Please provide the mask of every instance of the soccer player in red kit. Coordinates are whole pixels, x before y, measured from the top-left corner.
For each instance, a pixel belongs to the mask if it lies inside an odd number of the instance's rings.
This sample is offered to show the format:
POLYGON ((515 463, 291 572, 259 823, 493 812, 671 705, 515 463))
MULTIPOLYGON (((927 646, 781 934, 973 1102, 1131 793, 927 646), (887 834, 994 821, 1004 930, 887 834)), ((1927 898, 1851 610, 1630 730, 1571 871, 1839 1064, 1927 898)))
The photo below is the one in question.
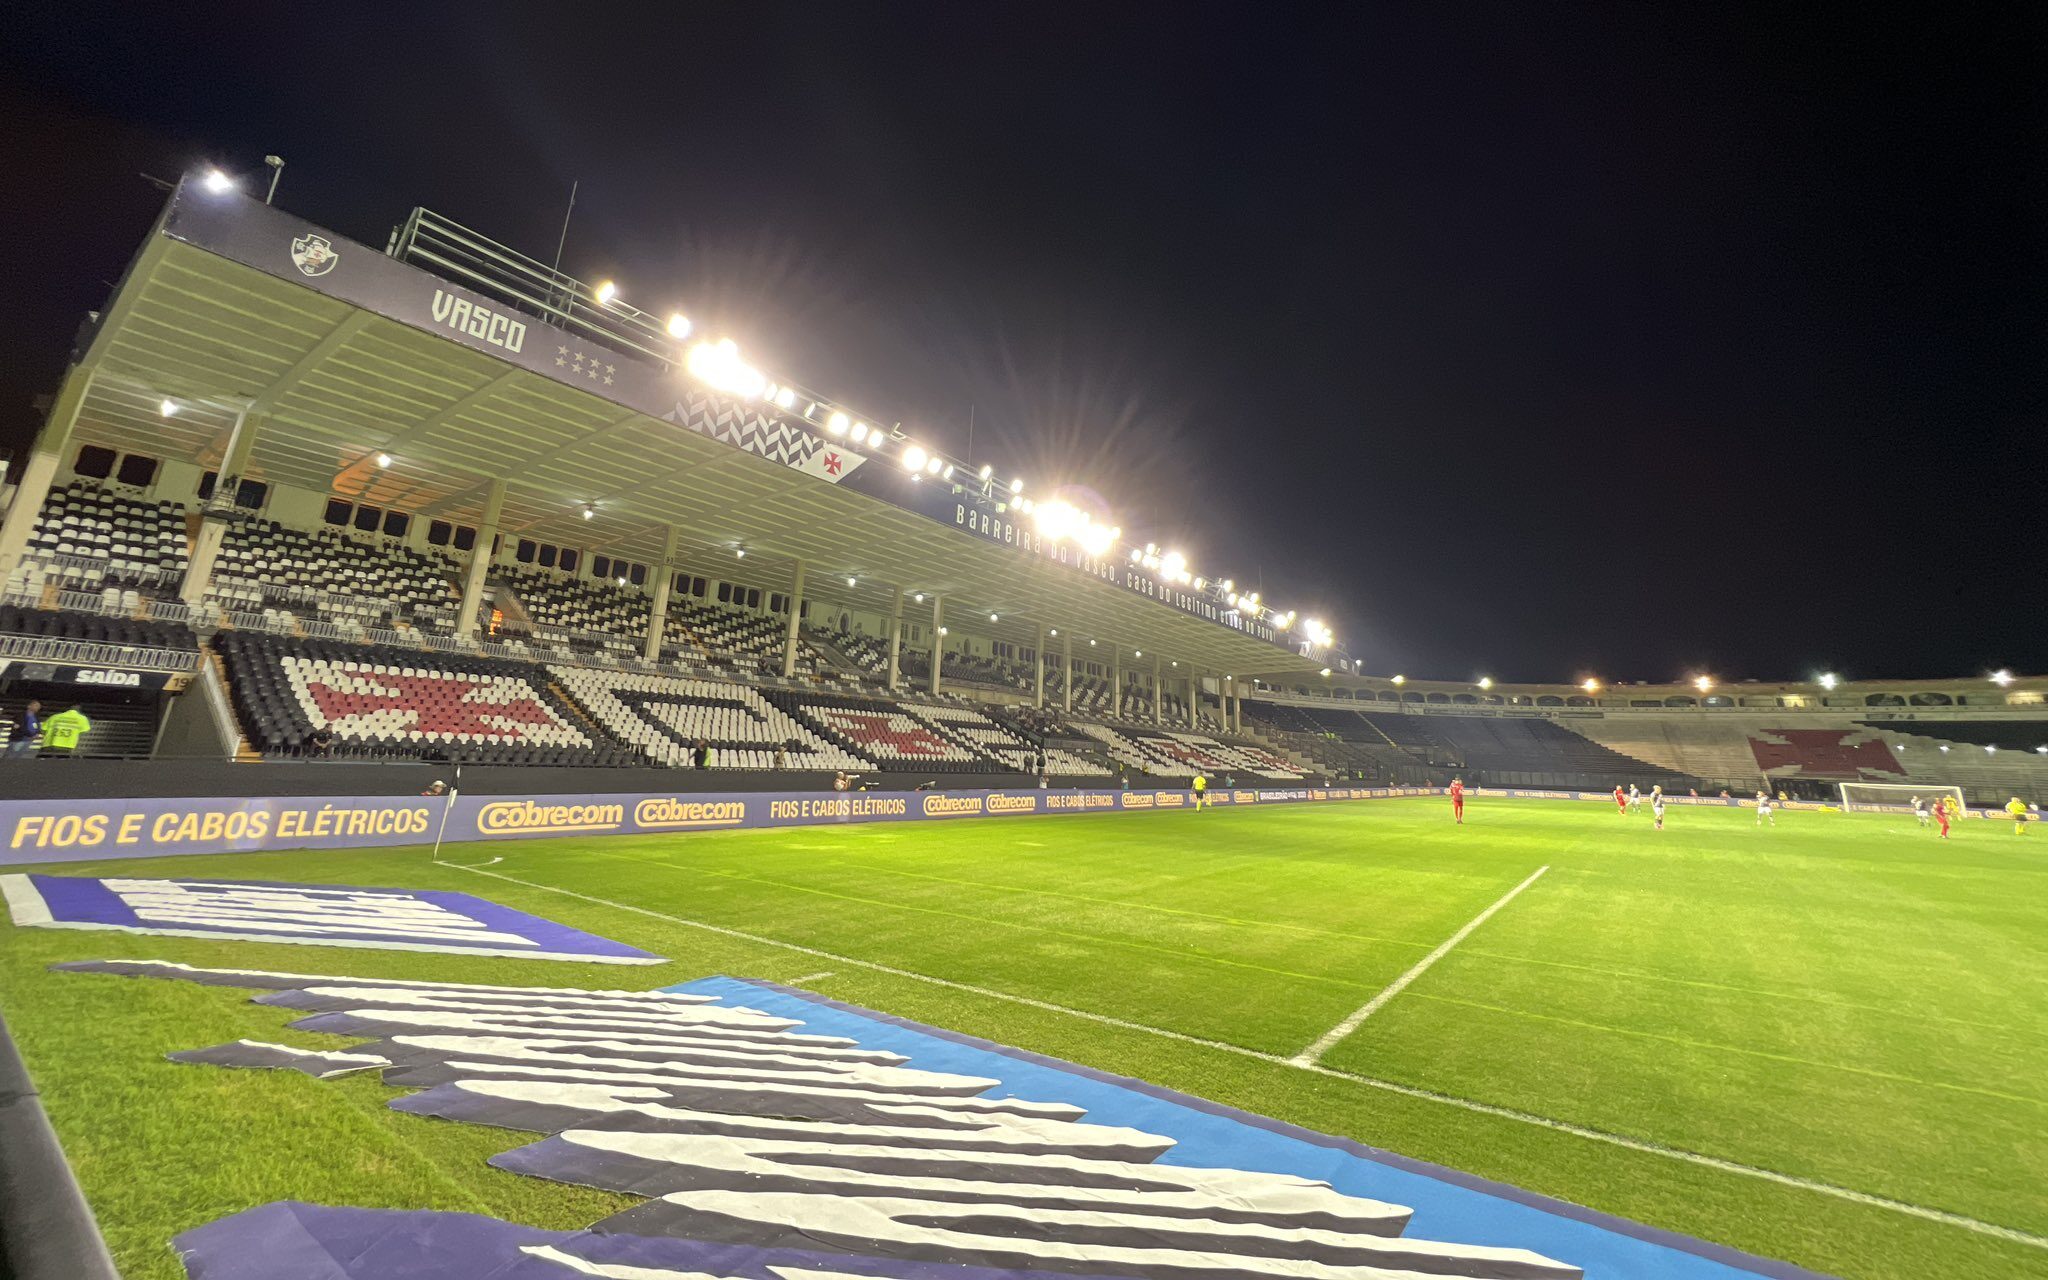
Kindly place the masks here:
POLYGON ((1454 818, 1457 824, 1462 825, 1464 808, 1464 787, 1461 778, 1454 778, 1448 792, 1453 804, 1454 818))
POLYGON ((1627 803, 1625 795, 1621 786, 1618 783, 1613 793, 1617 806, 1617 811, 1625 816, 1627 809, 1627 803))
POLYGON ((1939 838, 1945 840, 1949 839, 1950 827, 1950 816, 1944 803, 1938 800, 1932 807, 1934 817, 1939 827, 1939 838))

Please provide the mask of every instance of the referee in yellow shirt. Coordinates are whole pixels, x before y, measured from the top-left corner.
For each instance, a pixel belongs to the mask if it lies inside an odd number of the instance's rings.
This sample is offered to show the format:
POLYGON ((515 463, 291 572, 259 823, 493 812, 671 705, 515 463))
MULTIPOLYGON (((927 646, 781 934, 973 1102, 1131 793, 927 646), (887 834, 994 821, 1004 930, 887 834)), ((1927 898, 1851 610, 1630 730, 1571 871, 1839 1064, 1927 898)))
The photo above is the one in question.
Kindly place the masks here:
POLYGON ((2013 818, 2016 833, 2024 836, 2029 820, 2029 808, 2027 804, 2015 795, 2005 807, 2007 811, 2013 818))

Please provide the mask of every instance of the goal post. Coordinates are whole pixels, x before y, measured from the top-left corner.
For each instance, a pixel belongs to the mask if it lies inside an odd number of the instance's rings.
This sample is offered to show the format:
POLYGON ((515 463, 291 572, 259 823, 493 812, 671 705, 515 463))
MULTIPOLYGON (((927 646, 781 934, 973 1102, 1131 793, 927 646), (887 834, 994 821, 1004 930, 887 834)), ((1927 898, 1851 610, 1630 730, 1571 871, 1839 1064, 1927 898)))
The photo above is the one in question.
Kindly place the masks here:
POLYGON ((1846 812, 1875 812, 1909 810, 1915 795, 1928 805, 1953 799, 1953 810, 1959 814, 1966 810, 1966 797, 1961 786, 1937 784, 1904 784, 1857 782, 1839 783, 1842 809, 1846 812))

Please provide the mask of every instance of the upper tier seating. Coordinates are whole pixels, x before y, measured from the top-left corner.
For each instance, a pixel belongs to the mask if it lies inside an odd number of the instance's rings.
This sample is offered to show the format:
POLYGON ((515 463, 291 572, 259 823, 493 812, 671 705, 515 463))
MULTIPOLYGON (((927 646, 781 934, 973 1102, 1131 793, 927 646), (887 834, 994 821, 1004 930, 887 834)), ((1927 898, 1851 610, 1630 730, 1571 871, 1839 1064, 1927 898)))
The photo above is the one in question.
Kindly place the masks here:
POLYGON ((1050 777, 1108 776, 1110 771, 1066 750, 1039 747, 979 710, 960 706, 920 705, 915 710, 958 740, 1014 771, 1037 772, 1042 754, 1045 773, 1050 777))
POLYGON ((308 534, 268 520, 251 520, 230 528, 224 539, 209 594, 226 608, 253 613, 267 607, 288 609, 295 604, 311 604, 319 616, 335 622, 370 624, 404 619, 445 629, 453 625, 457 600, 451 584, 455 562, 438 556, 432 558, 397 544, 362 542, 334 528, 308 534))
POLYGON ((1899 781, 1905 777, 1905 769, 1882 739, 1861 731, 1823 728, 1786 728, 1750 737, 1750 746, 1757 768, 1767 773, 1782 773, 1811 778, 1871 781, 1899 781))
POLYGON ((553 572, 501 565, 495 572, 516 595, 529 620, 540 626, 612 635, 620 639, 622 649, 636 649, 645 641, 651 616, 651 598, 640 590, 592 580, 577 580, 553 572))
POLYGON ((777 748, 783 748, 790 769, 859 771, 874 765, 828 742, 750 689, 737 684, 647 674, 554 665, 550 670, 560 687, 605 731, 660 765, 690 765, 695 742, 702 740, 710 747, 713 768, 762 769, 774 767, 777 748))
POLYGON ((1538 717, 1429 716, 1379 712, 1362 714, 1398 742, 1425 732, 1455 757, 1439 762, 1476 771, 1495 783, 1520 781, 1541 784, 1546 776, 1577 775, 1603 780, 1656 782, 1668 786, 1691 785, 1693 779, 1668 776, 1651 763, 1606 748, 1547 719, 1538 717))
MULTIPOLYGON (((23 566, 53 555, 95 560, 100 564, 69 577, 81 589, 96 589, 103 585, 132 586, 147 590, 173 590, 187 568, 186 511, 181 506, 129 497, 81 479, 51 490, 44 503, 25 553, 23 566)), ((17 579, 26 579, 22 569, 16 569, 17 579)))
POLYGON ((233 704, 251 744, 267 753, 304 754, 316 726, 333 734, 332 755, 371 758, 445 758, 477 763, 572 765, 629 763, 635 753, 597 742, 549 685, 545 669, 536 665, 449 654, 427 654, 397 648, 283 639, 265 634, 224 631, 213 642, 227 661, 233 704))

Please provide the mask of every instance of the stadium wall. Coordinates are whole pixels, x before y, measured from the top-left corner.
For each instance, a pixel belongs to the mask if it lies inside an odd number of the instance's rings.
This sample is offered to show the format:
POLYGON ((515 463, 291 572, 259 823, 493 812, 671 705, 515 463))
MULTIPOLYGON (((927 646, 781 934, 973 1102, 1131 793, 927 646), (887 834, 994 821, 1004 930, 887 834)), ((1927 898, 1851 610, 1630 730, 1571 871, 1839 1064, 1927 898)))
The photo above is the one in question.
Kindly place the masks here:
MULTIPOLYGON (((1193 793, 1185 790, 1100 791, 1031 789, 1010 791, 812 792, 465 795, 450 798, 382 795, 20 800, 0 801, 0 866, 176 855, 427 844, 443 834, 450 843, 576 836, 684 834, 710 830, 766 829, 855 823, 1184 811, 1194 807, 1193 793)), ((1233 807, 1429 795, 1424 788, 1249 788, 1213 790, 1209 803, 1233 807)))

